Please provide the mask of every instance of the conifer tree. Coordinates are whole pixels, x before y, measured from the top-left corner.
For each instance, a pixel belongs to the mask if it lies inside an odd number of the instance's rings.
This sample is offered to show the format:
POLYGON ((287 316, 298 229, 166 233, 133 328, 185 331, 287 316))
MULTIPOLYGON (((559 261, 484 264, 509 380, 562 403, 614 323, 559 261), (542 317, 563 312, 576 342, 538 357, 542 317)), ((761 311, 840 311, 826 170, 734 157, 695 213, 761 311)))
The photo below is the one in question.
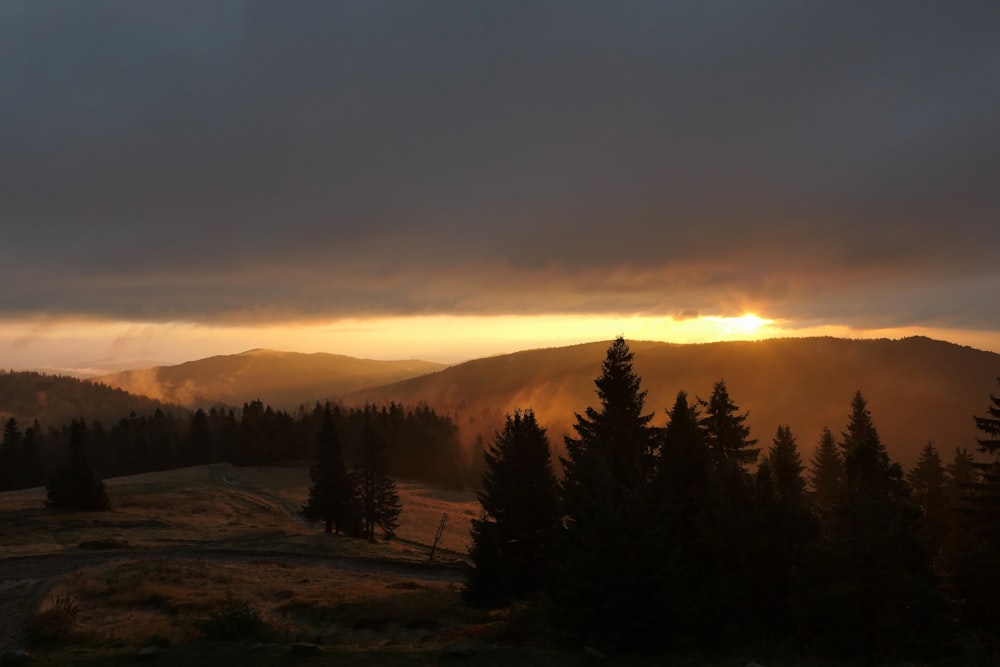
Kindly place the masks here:
POLYGON ((724 380, 720 380, 715 383, 709 400, 700 402, 705 411, 700 423, 704 430, 706 442, 716 468, 721 469, 727 466, 734 466, 744 471, 757 461, 760 449, 754 447, 758 440, 749 438, 750 430, 746 423, 748 413, 739 414, 737 406, 731 399, 724 380))
POLYGON ((14 417, 10 417, 4 425, 2 440, 0 444, 0 490, 16 489, 21 487, 21 469, 23 465, 23 460, 21 446, 22 434, 14 417))
POLYGON ((470 556, 474 566, 470 573, 465 592, 467 599, 480 604, 497 604, 541 587, 552 538, 560 518, 556 480, 551 463, 549 442, 544 429, 537 424, 533 411, 529 409, 507 415, 503 431, 496 433, 493 444, 484 452, 485 466, 479 500, 482 507, 482 518, 473 521, 470 556))
POLYGON ((47 495, 46 506, 50 508, 84 511, 103 511, 109 509, 109 503, 103 482, 96 476, 89 460, 86 443, 87 429, 85 422, 81 419, 72 421, 70 427, 69 451, 66 461, 59 467, 47 486, 47 495))
POLYGON ((566 436, 565 441, 568 457, 564 462, 566 492, 569 497, 569 517, 573 519, 573 485, 599 474, 608 474, 616 485, 634 486, 650 479, 653 468, 656 431, 648 426, 654 415, 643 413, 646 392, 640 390, 641 380, 633 370, 633 354, 623 338, 619 337, 610 346, 602 366, 602 373, 595 381, 601 409, 587 408, 584 416, 577 414, 574 428, 577 438, 566 436))
POLYGON ((947 496, 948 478, 941 458, 933 444, 929 441, 924 447, 916 464, 907 474, 907 480, 910 486, 914 502, 921 512, 922 522, 927 540, 936 562, 940 555, 947 539, 950 525, 953 519, 949 510, 947 496))
POLYGON ((819 443, 811 461, 810 481, 812 488, 812 499, 817 508, 822 512, 829 512, 835 503, 841 484, 843 472, 843 462, 835 439, 829 427, 824 427, 819 443))
POLYGON ((700 416, 696 404, 689 404, 686 392, 680 391, 677 395, 673 407, 667 411, 670 420, 664 429, 658 462, 657 481, 661 494, 666 494, 673 499, 669 501, 689 516, 704 513, 711 482, 711 461, 705 440, 704 432, 699 424, 700 416))
POLYGON ((384 442, 376 427, 372 422, 370 413, 366 410, 362 435, 361 465, 358 475, 361 482, 361 497, 363 512, 363 535, 370 541, 375 541, 375 527, 381 528, 386 538, 391 538, 399 524, 399 518, 402 508, 394 480, 390 478, 387 454, 384 442))
POLYGON ((23 486, 27 488, 39 486, 44 483, 44 476, 42 466, 39 440, 41 432, 41 426, 36 419, 32 425, 25 430, 21 448, 21 464, 20 473, 23 486))
POLYGON ((943 648, 950 630, 946 601, 937 586, 930 557, 901 467, 891 461, 879 437, 861 391, 853 397, 851 415, 840 446, 844 453, 844 479, 822 536, 798 563, 798 613, 801 626, 842 653, 872 655, 898 652, 911 657, 928 658, 943 648))
POLYGON ((565 474, 562 491, 565 528, 560 535, 549 591, 580 633, 607 647, 630 641, 654 638, 655 621, 647 611, 656 607, 662 564, 655 556, 657 541, 653 494, 651 482, 657 431, 648 425, 653 415, 643 413, 645 394, 640 388, 641 381, 633 369, 633 354, 621 336, 610 345, 599 376, 595 381, 601 408, 588 407, 584 416, 577 414, 576 438, 566 437, 567 458, 563 460, 565 474))
POLYGON ((795 439, 788 425, 779 425, 766 459, 769 465, 773 477, 776 499, 780 505, 788 507, 799 507, 803 504, 805 493, 805 481, 802 475, 804 469, 795 439))
POLYGON ((754 518, 756 532, 746 543, 746 549, 753 554, 756 565, 748 568, 745 585, 747 596, 754 600, 754 607, 748 611, 743 623, 764 631, 780 632, 791 623, 790 595, 792 588, 794 560, 801 547, 814 537, 816 520, 806 504, 804 470, 795 439, 788 425, 779 425, 767 454, 762 460, 755 477, 757 514, 754 518))
POLYGON ((987 416, 975 416, 974 418, 977 430, 981 432, 983 436, 976 438, 981 452, 996 455, 1000 450, 1000 398, 990 394, 990 401, 987 407, 987 416))
POLYGON ((962 602, 962 619, 967 625, 994 632, 1000 627, 1000 576, 1000 543, 1000 398, 991 394, 985 416, 974 416, 975 424, 980 434, 977 438, 978 450, 987 457, 986 461, 972 463, 975 480, 967 489, 965 507, 969 544, 957 563, 953 581, 962 602))
POLYGON ((659 590, 661 594, 656 614, 661 625, 659 632, 662 637, 691 637, 703 634, 706 627, 711 627, 715 614, 716 601, 706 594, 715 573, 715 560, 709 535, 715 510, 715 480, 713 467, 700 424, 697 403, 689 403, 686 392, 679 391, 672 407, 667 410, 669 420, 663 432, 655 484, 656 510, 649 523, 657 527, 660 532, 657 554, 661 560, 659 590))
POLYGON ((360 531, 360 504, 357 491, 357 481, 346 469, 340 440, 333 421, 330 405, 328 403, 322 411, 322 420, 317 437, 317 447, 318 459, 310 468, 310 474, 313 484, 310 488, 308 498, 302 508, 302 514, 306 519, 323 521, 326 533, 342 533, 356 536, 360 531))

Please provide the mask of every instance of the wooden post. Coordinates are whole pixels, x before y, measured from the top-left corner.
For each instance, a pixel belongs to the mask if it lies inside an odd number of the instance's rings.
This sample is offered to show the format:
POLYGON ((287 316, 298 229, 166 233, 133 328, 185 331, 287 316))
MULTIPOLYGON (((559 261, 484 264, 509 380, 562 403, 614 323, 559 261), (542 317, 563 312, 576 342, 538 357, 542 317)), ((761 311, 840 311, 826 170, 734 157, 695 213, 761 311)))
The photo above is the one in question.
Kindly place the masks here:
POLYGON ((443 513, 432 544, 432 548, 428 559, 433 560, 437 545, 442 536, 448 517, 448 513, 443 513))

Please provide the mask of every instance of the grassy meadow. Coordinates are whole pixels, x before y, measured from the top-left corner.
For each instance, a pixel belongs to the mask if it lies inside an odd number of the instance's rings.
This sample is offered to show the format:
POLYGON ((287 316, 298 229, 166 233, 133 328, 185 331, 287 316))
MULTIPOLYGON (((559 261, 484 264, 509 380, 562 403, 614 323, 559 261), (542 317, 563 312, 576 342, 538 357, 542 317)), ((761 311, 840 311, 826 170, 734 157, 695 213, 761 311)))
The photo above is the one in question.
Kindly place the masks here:
POLYGON ((3 651, 27 646, 37 664, 130 662, 141 647, 159 646, 158 664, 197 664, 202 654, 215 663, 273 664, 291 656, 290 645, 301 641, 321 645, 319 656, 295 656, 295 664, 309 664, 334 651, 345 664, 426 664, 455 642, 480 642, 509 632, 507 614, 468 609, 459 602, 471 519, 479 512, 474 494, 400 481, 399 490, 404 507, 397 539, 373 543, 323 534, 320 526, 302 521, 296 512, 307 494, 309 478, 307 467, 252 468, 212 465, 106 480, 112 511, 92 513, 54 512, 44 509, 45 489, 0 493, 0 591, 5 597, 0 625, 5 627, 3 651), (443 513, 449 516, 432 563, 428 554, 443 513))

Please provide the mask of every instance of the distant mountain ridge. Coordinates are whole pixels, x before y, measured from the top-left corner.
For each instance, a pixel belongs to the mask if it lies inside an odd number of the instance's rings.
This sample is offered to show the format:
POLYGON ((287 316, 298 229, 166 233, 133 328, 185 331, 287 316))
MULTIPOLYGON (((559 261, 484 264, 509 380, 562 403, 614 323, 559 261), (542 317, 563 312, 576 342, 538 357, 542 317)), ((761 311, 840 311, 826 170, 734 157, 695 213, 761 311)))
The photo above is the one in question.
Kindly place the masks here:
MULTIPOLYGON (((724 378, 732 398, 743 411, 749 410, 748 422, 765 452, 779 424, 789 424, 807 463, 825 425, 838 437, 845 427, 853 393, 860 389, 867 399, 877 428, 892 457, 908 467, 915 461, 922 446, 931 440, 949 461, 956 447, 976 449, 973 415, 983 413, 1000 375, 1000 354, 921 337, 896 340, 857 340, 830 338, 798 338, 694 344, 629 341, 635 356, 635 368, 648 392, 645 409, 655 415, 653 424, 662 425, 679 389, 688 392, 690 398, 708 398, 714 382, 724 378)), ((547 428, 556 451, 562 451, 562 436, 570 432, 576 414, 597 403, 593 381, 598 375, 609 342, 598 342, 559 348, 533 350, 470 361, 430 375, 349 394, 343 400, 349 403, 397 401, 408 405, 423 401, 440 413, 452 415, 467 442, 480 435, 489 443, 494 431, 502 426, 504 415, 517 407, 534 409, 540 423, 547 428)))
POLYGON ((258 399, 276 408, 292 410, 302 404, 311 404, 318 400, 335 399, 344 394, 369 387, 391 383, 444 369, 447 365, 417 360, 389 361, 362 359, 337 354, 284 352, 265 349, 256 349, 233 355, 220 355, 175 365, 120 372, 96 377, 94 381, 166 402, 195 407, 220 403, 237 406, 258 399))
MULTIPOLYGON (((329 398, 353 405, 394 401, 410 406, 422 403, 454 419, 466 444, 480 436, 488 443, 508 412, 518 407, 534 409, 542 426, 546 427, 558 455, 562 450, 562 436, 570 432, 575 414, 598 403, 593 387, 609 342, 604 341, 557 348, 531 350, 469 361, 452 367, 421 361, 375 361, 322 353, 306 354, 259 350, 96 378, 104 387, 75 379, 31 373, 0 374, 0 416, 13 415, 23 422, 37 417, 51 426, 81 416, 110 423, 133 412, 146 415, 169 403, 237 406, 257 398, 276 408, 290 409, 329 398), (142 397, 111 388, 118 386, 142 397)), ((629 341, 647 394, 646 407, 660 426, 679 389, 687 391, 691 399, 708 397, 715 380, 724 379, 737 406, 748 412, 752 434, 766 450, 778 424, 789 424, 807 462, 824 425, 838 436, 845 427, 853 393, 860 388, 868 401, 876 425, 891 455, 909 468, 926 442, 933 441, 947 461, 957 447, 976 449, 973 415, 983 414, 1000 375, 1000 354, 920 337, 897 340, 856 340, 829 338, 801 338, 696 344, 629 341)))
POLYGON ((181 413, 186 412, 177 406, 168 405, 148 397, 129 393, 121 390, 72 377, 46 374, 30 371, 0 372, 0 419, 15 418, 24 429, 36 419, 45 427, 58 427, 74 419, 84 418, 88 423, 96 419, 106 425, 112 424, 134 412, 138 415, 149 415, 160 409, 167 413, 181 413))

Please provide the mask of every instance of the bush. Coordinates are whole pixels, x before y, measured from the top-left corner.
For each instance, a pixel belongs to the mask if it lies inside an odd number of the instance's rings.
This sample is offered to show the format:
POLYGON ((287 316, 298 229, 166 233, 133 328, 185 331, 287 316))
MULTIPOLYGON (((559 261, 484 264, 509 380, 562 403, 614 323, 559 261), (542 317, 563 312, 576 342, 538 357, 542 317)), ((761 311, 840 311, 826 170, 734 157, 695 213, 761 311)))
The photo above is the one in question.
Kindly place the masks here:
POLYGON ((200 624, 200 629, 206 639, 212 641, 233 641, 246 639, 267 640, 270 634, 268 626, 263 620, 258 612, 245 601, 238 601, 228 598, 223 608, 214 613, 200 624))
POLYGON ((49 607, 44 611, 38 613, 25 629, 24 636, 26 643, 31 646, 42 646, 63 643, 76 636, 76 626, 80 611, 79 602, 71 595, 60 595, 53 598, 49 607))

